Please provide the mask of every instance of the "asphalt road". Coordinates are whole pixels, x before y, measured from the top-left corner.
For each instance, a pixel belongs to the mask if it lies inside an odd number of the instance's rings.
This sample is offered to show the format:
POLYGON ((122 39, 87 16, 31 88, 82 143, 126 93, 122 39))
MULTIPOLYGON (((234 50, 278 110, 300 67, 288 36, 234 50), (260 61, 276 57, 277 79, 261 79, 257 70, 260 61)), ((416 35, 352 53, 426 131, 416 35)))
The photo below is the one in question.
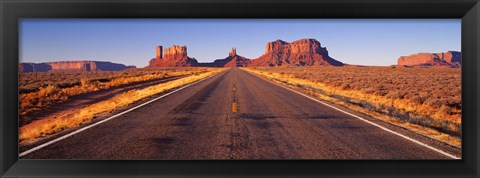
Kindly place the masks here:
MULTIPOLYGON (((29 154, 21 158, 46 159, 450 159, 450 158, 430 149, 324 105, 239 69, 234 68, 111 120, 91 128, 29 154)), ((432 140, 424 138, 400 129, 400 133, 411 135, 430 145, 449 147, 432 140)))

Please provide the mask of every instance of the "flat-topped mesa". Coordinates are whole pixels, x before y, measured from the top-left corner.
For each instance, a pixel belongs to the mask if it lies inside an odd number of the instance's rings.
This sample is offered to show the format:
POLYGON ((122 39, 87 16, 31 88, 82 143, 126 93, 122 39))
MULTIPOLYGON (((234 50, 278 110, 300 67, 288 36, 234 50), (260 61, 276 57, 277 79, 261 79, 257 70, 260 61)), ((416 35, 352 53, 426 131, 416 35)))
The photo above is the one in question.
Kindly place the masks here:
POLYGON ((317 65, 334 66, 341 66, 345 64, 336 60, 330 57, 326 48, 322 47, 320 43, 315 39, 301 39, 290 43, 281 40, 277 40, 272 42, 267 43, 265 50, 265 54, 258 58, 252 61, 252 66, 281 66, 286 65, 309 66, 317 65))
POLYGON ((455 51, 448 51, 444 53, 422 53, 414 54, 407 56, 402 56, 398 58, 398 60, 397 65, 410 66, 441 66, 456 67, 460 67, 461 65, 461 52, 455 51))
POLYGON ((96 61, 79 60, 75 61, 60 61, 56 62, 34 63, 19 63, 19 72, 33 72, 64 71, 117 71, 132 68, 137 68, 134 66, 127 66, 122 64, 114 63, 103 61, 96 61))
POLYGON ((187 47, 185 46, 174 45, 168 48, 163 49, 163 47, 159 45, 156 49, 156 57, 150 60, 149 65, 145 67, 148 68, 170 67, 192 67, 197 65, 197 60, 193 58, 188 57, 187 52, 187 47))
POLYGON ((317 40, 313 39, 301 39, 290 43, 280 40, 275 40, 277 41, 267 43, 266 49, 265 53, 286 53, 290 52, 292 54, 305 53, 309 54, 313 54, 317 53, 322 54, 327 53, 327 52, 326 48, 322 48, 320 44, 317 40))

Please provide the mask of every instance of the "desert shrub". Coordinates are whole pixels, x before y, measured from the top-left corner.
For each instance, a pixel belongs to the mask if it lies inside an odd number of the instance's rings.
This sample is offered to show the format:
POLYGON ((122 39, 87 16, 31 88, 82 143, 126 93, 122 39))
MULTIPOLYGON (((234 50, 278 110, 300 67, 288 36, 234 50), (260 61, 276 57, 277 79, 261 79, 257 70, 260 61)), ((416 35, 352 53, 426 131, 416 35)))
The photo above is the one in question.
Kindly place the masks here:
POLYGON ((56 87, 52 85, 48 85, 47 87, 41 87, 38 92, 38 97, 49 97, 49 96, 57 91, 56 87))
POLYGON ((386 91, 382 90, 377 90, 372 94, 380 96, 384 96, 388 93, 386 91))
POLYGON ((376 91, 375 90, 374 88, 367 88, 363 89, 363 92, 367 94, 372 94, 376 91))
POLYGON ((416 103, 419 104, 423 104, 426 98, 422 97, 418 95, 414 96, 410 99, 411 101, 416 103))
POLYGON ((439 110, 439 113, 446 114, 451 114, 452 113, 452 109, 450 107, 443 105, 442 105, 439 110))
POLYGON ((349 83, 345 83, 343 84, 342 84, 340 88, 344 90, 350 89, 350 84, 349 83))
POLYGON ((404 97, 405 93, 406 92, 400 91, 391 91, 393 92, 389 92, 384 96, 390 99, 402 99, 404 97))
POLYGON ((90 81, 89 80, 85 78, 81 78, 80 81, 82 87, 87 87, 89 85, 90 81))
POLYGON ((425 104, 433 108, 439 108, 443 105, 442 102, 437 99, 433 98, 429 98, 425 100, 424 104, 425 104))

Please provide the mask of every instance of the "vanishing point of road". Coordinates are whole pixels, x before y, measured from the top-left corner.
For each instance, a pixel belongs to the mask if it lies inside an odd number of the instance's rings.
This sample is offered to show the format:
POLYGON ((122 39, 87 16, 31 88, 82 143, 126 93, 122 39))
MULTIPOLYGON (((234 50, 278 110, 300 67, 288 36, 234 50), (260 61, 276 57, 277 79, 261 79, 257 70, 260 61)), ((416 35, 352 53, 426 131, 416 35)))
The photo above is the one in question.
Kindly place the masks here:
MULTIPOLYGON (((216 75, 110 120, 30 153, 22 158, 45 159, 241 159, 452 159, 445 155, 349 115, 320 103, 273 83, 236 68, 232 68, 216 75)), ((428 145, 455 153, 460 150, 385 123, 379 123, 384 126, 395 130, 428 145)), ((369 120, 376 120, 365 116, 360 116, 369 120)))

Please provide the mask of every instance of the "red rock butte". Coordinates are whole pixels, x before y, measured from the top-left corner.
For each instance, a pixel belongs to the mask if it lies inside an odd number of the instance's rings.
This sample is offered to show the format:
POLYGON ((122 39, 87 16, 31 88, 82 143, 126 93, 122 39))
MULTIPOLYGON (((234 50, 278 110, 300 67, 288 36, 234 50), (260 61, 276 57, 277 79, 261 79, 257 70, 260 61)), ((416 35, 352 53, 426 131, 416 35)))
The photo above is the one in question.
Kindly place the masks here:
POLYGON ((407 56, 402 56, 398 58, 397 66, 398 65, 407 66, 441 66, 456 67, 460 67, 461 65, 461 52, 455 51, 446 51, 448 52, 440 53, 422 53, 414 54, 407 56))
POLYGON ((236 48, 232 48, 230 54, 229 52, 229 56, 233 57, 237 55, 236 52, 236 48))
POLYGON ((150 60, 149 64, 146 68, 170 67, 192 67, 197 66, 198 63, 196 59, 188 57, 187 52, 187 47, 185 46, 174 45, 170 47, 165 49, 164 50, 162 46, 157 46, 156 51, 156 57, 150 60))

